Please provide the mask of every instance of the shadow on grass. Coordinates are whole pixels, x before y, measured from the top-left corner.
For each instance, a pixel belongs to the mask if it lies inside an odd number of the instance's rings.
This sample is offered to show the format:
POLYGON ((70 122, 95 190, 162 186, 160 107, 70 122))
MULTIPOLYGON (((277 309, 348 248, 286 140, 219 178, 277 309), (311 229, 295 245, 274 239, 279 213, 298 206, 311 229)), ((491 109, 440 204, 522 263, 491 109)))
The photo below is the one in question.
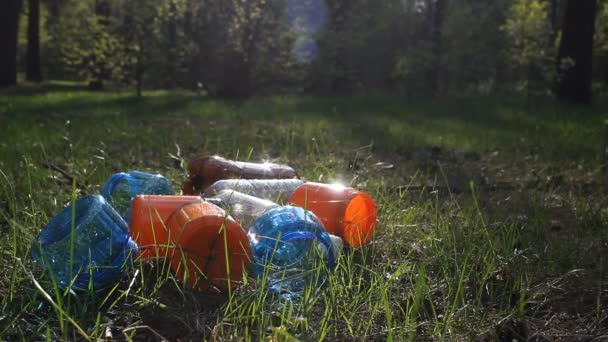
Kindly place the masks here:
POLYGON ((51 82, 38 86, 16 88, 0 93, 0 114, 14 120, 64 120, 74 118, 95 118, 99 120, 113 116, 122 116, 145 125, 154 122, 169 122, 168 117, 173 118, 173 124, 192 119, 199 120, 204 125, 207 120, 227 120, 226 125, 237 123, 241 126, 254 122, 273 123, 291 121, 300 128, 309 125, 320 129, 319 134, 332 134, 358 144, 373 143, 388 153, 409 154, 414 146, 438 146, 454 150, 485 152, 495 149, 529 151, 550 154, 552 158, 579 158, 596 159, 603 140, 602 103, 593 108, 576 107, 559 105, 547 98, 541 98, 529 103, 517 98, 475 97, 471 98, 409 99, 385 96, 333 97, 281 96, 235 100, 210 98, 186 91, 149 91, 138 97, 129 92, 103 91, 97 92, 85 91, 85 84, 51 82))
POLYGON ((84 91, 90 90, 85 82, 59 81, 46 81, 39 83, 34 83, 30 82, 22 83, 17 86, 10 87, 5 89, 0 89, 0 96, 8 96, 12 95, 21 96, 25 95, 28 96, 42 95, 50 93, 54 93, 84 91))

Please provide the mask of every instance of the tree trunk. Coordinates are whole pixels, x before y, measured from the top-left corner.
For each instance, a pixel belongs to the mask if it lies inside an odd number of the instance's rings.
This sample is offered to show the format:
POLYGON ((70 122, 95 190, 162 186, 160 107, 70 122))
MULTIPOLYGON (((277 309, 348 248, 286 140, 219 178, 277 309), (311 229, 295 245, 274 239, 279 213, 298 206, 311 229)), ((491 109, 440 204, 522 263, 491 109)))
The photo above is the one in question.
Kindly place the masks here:
POLYGON ((195 4, 188 2, 186 11, 184 15, 183 28, 184 33, 191 42, 196 42, 198 48, 195 53, 192 54, 188 62, 187 69, 188 67, 187 87, 193 89, 199 89, 199 84, 201 84, 201 66, 199 61, 201 60, 201 52, 200 39, 194 23, 195 19, 194 16, 195 4))
POLYGON ((40 61, 40 50, 39 46, 40 38, 40 0, 29 0, 27 42, 26 65, 26 76, 27 80, 38 82, 42 80, 40 61))
POLYGON ((42 3, 47 5, 46 6, 47 10, 48 8, 48 16, 49 14, 48 20, 56 20, 60 15, 62 9, 66 4, 67 0, 46 0, 42 3))
POLYGON ((599 59, 598 65, 599 63, 600 67, 600 77, 602 82, 605 87, 608 87, 608 53, 604 53, 599 59))
POLYGON ((561 43, 559 48, 558 63, 558 80, 556 90, 556 95, 561 101, 579 103, 591 103, 591 89, 593 62, 593 44, 595 21, 597 6, 596 0, 567 0, 561 43))
POLYGON ((0 6, 0 88, 15 85, 17 82, 17 63, 16 59, 17 53, 18 25, 22 1, 20 0, 3 0, 3 5, 0 6))
POLYGON ((252 91, 251 86, 251 68, 250 61, 245 58, 240 52, 234 51, 228 51, 225 57, 224 68, 223 83, 219 94, 220 96, 242 98, 249 97, 252 91))
POLYGON ((329 84, 331 93, 342 94, 348 93, 352 91, 353 84, 355 83, 352 77, 351 67, 347 61, 348 55, 346 37, 348 33, 346 26, 347 19, 351 14, 354 3, 353 1, 334 1, 328 3, 329 23, 329 29, 332 34, 332 40, 330 43, 332 47, 331 56, 331 67, 330 80, 329 84))
POLYGON ((112 9, 109 0, 95 0, 95 13, 97 17, 98 15, 98 21, 101 25, 106 26, 108 26, 110 22, 109 17, 110 19, 112 9))
POLYGON ((139 35, 138 38, 139 51, 137 53, 137 61, 135 67, 135 71, 136 91, 137 97, 142 97, 143 81, 143 77, 146 69, 144 61, 145 61, 145 55, 144 50, 145 44, 141 35, 139 35))
MULTIPOLYGON (((103 59, 94 54, 93 54, 88 56, 95 61, 97 71, 92 72, 92 78, 87 85, 90 90, 102 90, 104 87, 104 82, 108 77, 107 72, 107 68, 103 59)), ((108 0, 95 0, 94 5, 94 11, 98 22, 100 26, 104 27, 108 26, 110 22, 111 8, 110 4, 108 0)))
POLYGON ((549 12, 547 17, 548 21, 548 37, 547 44, 550 48, 554 44, 557 37, 557 34, 559 30, 558 23, 558 0, 548 0, 548 8, 549 12))
POLYGON ((169 16, 167 26, 167 43, 166 60, 165 67, 166 65, 164 88, 173 88, 176 86, 177 72, 176 64, 179 63, 177 56, 178 35, 177 30, 177 8, 175 0, 171 0, 169 4, 169 16))
POLYGON ((434 5, 432 30, 431 34, 432 44, 432 50, 433 66, 431 78, 431 90, 433 95, 438 95, 441 91, 442 68, 441 61, 443 26, 444 16, 446 5, 446 0, 436 0, 434 5))

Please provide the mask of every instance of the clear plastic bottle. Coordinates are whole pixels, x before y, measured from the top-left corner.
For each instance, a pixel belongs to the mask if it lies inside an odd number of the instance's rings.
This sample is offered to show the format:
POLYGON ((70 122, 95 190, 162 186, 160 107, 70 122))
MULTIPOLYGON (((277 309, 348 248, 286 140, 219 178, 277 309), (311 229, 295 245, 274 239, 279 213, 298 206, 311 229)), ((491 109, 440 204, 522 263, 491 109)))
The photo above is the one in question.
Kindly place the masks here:
POLYGON ((204 195, 206 197, 213 197, 223 190, 230 190, 235 191, 260 198, 280 203, 288 200, 296 189, 305 182, 298 179, 255 179, 251 180, 243 179, 228 179, 226 180, 219 180, 205 190, 204 195))
POLYGON ((136 244, 130 239, 126 223, 105 199, 98 195, 90 195, 76 201, 74 205, 64 209, 45 226, 33 242, 31 251, 33 259, 44 268, 48 270, 60 288, 67 288, 73 282, 72 288, 79 289, 86 289, 90 287, 98 289, 111 284, 118 280, 132 263, 138 249, 136 244))
POLYGON ((340 240, 334 238, 335 243, 312 212, 299 207, 283 206, 269 210, 256 221, 249 231, 249 236, 253 258, 253 271, 257 277, 266 283, 271 292, 275 293, 286 299, 291 299, 302 295, 306 284, 322 285, 326 278, 329 270, 334 268, 337 252, 333 245, 340 246, 340 240))
POLYGON ((253 256, 253 272, 260 278, 268 277, 267 284, 272 292, 280 294, 285 298, 301 295, 306 283, 313 281, 320 285, 325 278, 327 271, 333 267, 337 257, 344 246, 341 238, 327 233, 320 222, 313 213, 302 208, 289 206, 280 206, 273 202, 230 190, 222 190, 215 197, 205 199, 225 209, 227 213, 241 223, 242 227, 248 230, 253 256), (325 265, 317 273, 316 268, 325 265))
POLYGON ((189 161, 189 178, 182 183, 182 190, 184 195, 189 195, 200 194, 218 180, 239 178, 244 179, 269 179, 292 178, 297 178, 298 176, 294 169, 286 165, 270 163, 261 163, 241 162, 228 160, 218 156, 206 156, 189 161))
POLYGON ((329 234, 332 245, 334 249, 334 262, 336 263, 343 250, 344 246, 344 244, 343 240, 339 237, 335 235, 329 234))
POLYGON ((131 203, 135 196, 140 194, 163 195, 173 195, 173 189, 169 180, 159 174, 152 174, 139 171, 130 171, 127 173, 117 173, 111 176, 105 183, 102 189, 101 194, 115 209, 125 220, 129 225, 130 221, 130 213, 131 203))
POLYGON ((206 201, 213 203, 224 209, 227 213, 238 221, 245 230, 249 229, 259 217, 269 210, 280 206, 273 202, 231 190, 222 190, 213 197, 205 198, 206 201))

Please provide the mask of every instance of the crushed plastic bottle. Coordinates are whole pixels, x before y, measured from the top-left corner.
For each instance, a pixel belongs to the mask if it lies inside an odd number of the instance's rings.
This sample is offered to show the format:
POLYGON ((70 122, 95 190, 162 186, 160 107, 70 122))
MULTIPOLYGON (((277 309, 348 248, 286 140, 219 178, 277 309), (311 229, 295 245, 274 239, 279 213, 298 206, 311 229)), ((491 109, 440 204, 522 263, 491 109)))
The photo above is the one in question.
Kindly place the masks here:
POLYGON ((253 273, 267 285, 270 291, 279 295, 285 299, 293 299, 302 295, 306 284, 322 285, 326 278, 328 271, 334 268, 336 252, 330 236, 313 213, 300 207, 285 206, 273 208, 260 217, 249 231, 249 236, 253 258, 253 273))
POLYGON ((222 190, 213 197, 204 199, 207 201, 213 203, 224 209, 227 213, 238 221, 245 230, 248 230, 255 222, 262 215, 269 210, 280 206, 273 202, 231 190, 222 190))
POLYGON ((352 188, 334 184, 326 184, 307 182, 298 187, 290 198, 289 203, 302 207, 313 212, 321 221, 329 233, 339 236, 344 240, 345 245, 352 247, 359 247, 366 244, 371 240, 375 228, 377 215, 376 206, 372 198, 367 194, 352 188))
POLYGON ((230 190, 253 196, 278 203, 281 203, 288 200, 296 189, 298 187, 304 183, 304 182, 298 179, 254 179, 250 180, 244 179, 228 179, 226 180, 220 180, 214 183, 204 192, 204 197, 211 197, 215 196, 224 190, 230 190))
POLYGON ((135 196, 141 194, 166 195, 174 195, 172 186, 169 180, 159 174, 152 174, 139 171, 130 171, 127 173, 117 173, 113 175, 107 180, 102 189, 101 194, 115 209, 124 219, 129 225, 130 221, 130 213, 131 203, 135 196))
POLYGON ((184 195, 188 195, 201 194, 210 186, 218 180, 239 178, 244 179, 269 179, 292 178, 297 178, 298 176, 294 169, 286 165, 270 163, 259 163, 243 162, 228 160, 218 156, 206 156, 189 161, 189 178, 182 183, 182 191, 184 195))
POLYGON ((90 195, 76 201, 74 205, 64 209, 43 228, 33 243, 31 252, 33 258, 37 263, 50 272, 56 283, 61 288, 87 289, 88 288, 99 289, 118 280, 132 263, 138 249, 134 241, 129 237, 127 225, 121 217, 103 197, 98 195, 90 195))

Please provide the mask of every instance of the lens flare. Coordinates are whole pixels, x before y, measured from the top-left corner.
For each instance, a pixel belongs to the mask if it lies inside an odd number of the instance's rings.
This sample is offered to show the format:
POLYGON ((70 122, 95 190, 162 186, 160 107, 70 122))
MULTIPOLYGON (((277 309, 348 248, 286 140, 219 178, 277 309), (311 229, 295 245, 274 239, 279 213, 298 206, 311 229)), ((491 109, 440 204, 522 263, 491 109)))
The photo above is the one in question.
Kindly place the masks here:
POLYGON ((287 6, 287 15, 289 24, 293 32, 299 35, 312 35, 319 32, 324 26, 327 19, 327 9, 324 0, 289 0, 287 6))
POLYGON ((323 29, 327 20, 327 8, 324 0, 288 0, 287 7, 287 20, 291 30, 296 36, 292 50, 292 55, 299 61, 305 63, 312 63, 318 54, 319 49, 314 35, 323 29))
POLYGON ((302 38, 297 38, 294 44, 292 51, 292 55, 297 59, 302 62, 307 63, 311 63, 316 57, 318 53, 318 46, 315 39, 307 37, 300 37, 302 38))

